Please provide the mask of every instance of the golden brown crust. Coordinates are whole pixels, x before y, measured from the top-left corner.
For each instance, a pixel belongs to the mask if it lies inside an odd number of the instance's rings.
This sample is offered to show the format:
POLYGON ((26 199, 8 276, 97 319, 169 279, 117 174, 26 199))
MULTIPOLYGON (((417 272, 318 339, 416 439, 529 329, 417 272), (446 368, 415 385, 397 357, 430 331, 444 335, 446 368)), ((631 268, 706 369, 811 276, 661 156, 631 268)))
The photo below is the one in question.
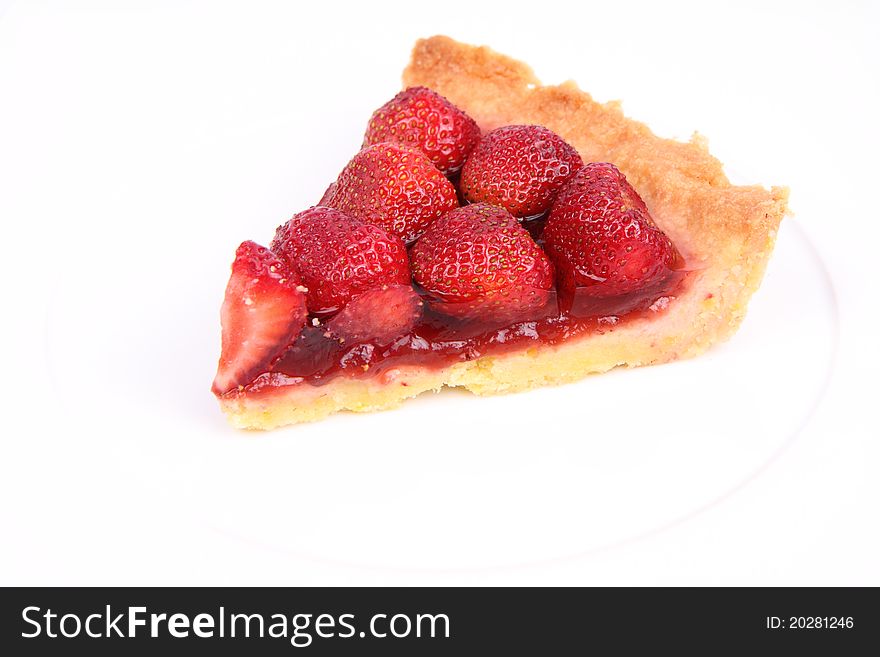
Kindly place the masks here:
POLYGON ((442 35, 418 41, 402 78, 406 86, 423 85, 435 90, 472 115, 484 130, 507 124, 530 123, 550 127, 578 149, 584 160, 615 162, 643 197, 657 223, 669 234, 692 267, 699 270, 686 291, 655 316, 627 323, 618 329, 577 339, 556 347, 538 347, 499 356, 486 356, 439 370, 401 369, 394 385, 375 379, 338 379, 317 389, 303 384, 280 389, 271 395, 240 395, 220 401, 234 426, 266 429, 285 424, 319 419, 338 410, 372 411, 390 407, 424 391, 446 386, 462 386, 478 394, 492 394, 569 381, 622 365, 635 366, 669 361, 698 354, 732 334, 743 318, 749 298, 758 287, 774 244, 777 228, 786 211, 787 188, 730 185, 719 161, 709 154, 700 137, 686 144, 658 137, 643 124, 625 117, 617 103, 599 104, 572 83, 542 87, 527 65, 486 48, 464 45, 442 35))

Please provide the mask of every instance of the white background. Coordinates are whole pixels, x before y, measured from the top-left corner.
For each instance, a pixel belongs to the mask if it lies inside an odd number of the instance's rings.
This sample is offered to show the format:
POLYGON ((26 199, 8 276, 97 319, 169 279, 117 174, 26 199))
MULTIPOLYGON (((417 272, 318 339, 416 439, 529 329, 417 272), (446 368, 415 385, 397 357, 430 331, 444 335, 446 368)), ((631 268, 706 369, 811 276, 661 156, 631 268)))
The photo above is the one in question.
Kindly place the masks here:
POLYGON ((428 3, 0 2, 0 220, 2 224, 2 445, 0 455, 0 584, 880 584, 877 300, 880 25, 877 3, 680 3, 462 2, 428 3), (397 412, 334 418, 320 424, 256 436, 227 429, 208 390, 218 349, 217 313, 233 249, 245 238, 267 241, 277 223, 315 201, 358 145, 368 114, 393 94, 415 38, 439 32, 527 60, 545 83, 574 79, 599 100, 623 99, 625 111, 665 136, 685 139, 698 129, 738 182, 788 184, 795 217, 786 221, 765 284, 735 340, 694 361, 600 377, 572 386, 485 401, 454 393, 420 399, 397 412))

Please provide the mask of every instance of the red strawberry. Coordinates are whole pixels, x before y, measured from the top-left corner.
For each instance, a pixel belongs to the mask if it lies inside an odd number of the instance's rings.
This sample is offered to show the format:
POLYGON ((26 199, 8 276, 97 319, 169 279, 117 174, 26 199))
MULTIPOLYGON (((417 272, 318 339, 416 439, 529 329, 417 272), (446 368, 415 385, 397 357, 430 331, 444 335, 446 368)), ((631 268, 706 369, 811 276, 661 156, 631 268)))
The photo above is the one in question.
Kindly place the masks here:
POLYGON ((421 315, 423 303, 416 292, 408 285, 384 286, 364 293, 354 299, 327 323, 328 330, 335 336, 349 343, 371 341, 380 344, 386 344, 411 330, 421 315))
POLYGON ((556 265, 562 287, 569 289, 579 286, 590 287, 593 294, 604 296, 625 294, 645 287, 662 279, 669 271, 681 265, 681 257, 669 237, 657 227, 642 199, 612 163, 591 163, 582 168, 563 189, 554 203, 543 232, 546 251, 556 265))
POLYGON ((471 202, 485 202, 504 207, 517 217, 531 217, 541 215, 549 209, 557 193, 583 163, 577 151, 560 137, 546 128, 534 125, 514 125, 495 129, 487 134, 474 149, 462 169, 460 185, 463 196, 471 202))
POLYGON ((481 203, 453 210, 435 222, 411 249, 410 255, 414 280, 441 303, 434 306, 444 312, 461 316, 471 314, 480 306, 484 314, 499 314, 543 305, 553 284, 553 267, 545 254, 513 216, 504 209, 481 203))
POLYGON ((383 143, 365 148, 354 157, 339 175, 335 186, 328 189, 322 202, 326 205, 343 211, 359 219, 379 226, 409 243, 416 239, 439 216, 458 205, 455 188, 423 153, 400 145, 383 143))
POLYGON ((385 142, 399 143, 422 151, 441 172, 448 175, 460 170, 470 152, 480 139, 480 130, 475 121, 463 111, 435 92, 425 87, 410 87, 398 94, 391 100, 374 112, 371 118, 365 135, 364 146, 385 142))
POLYGON ((221 311, 222 339, 221 355, 212 390, 219 395, 251 382, 254 377, 266 369, 271 363, 299 334, 306 321, 306 291, 295 272, 285 263, 264 247, 247 240, 237 250, 221 311))
POLYGON ((410 284, 410 275, 406 249, 400 239, 376 225, 363 222, 335 209, 317 206, 298 214, 277 229, 271 248, 300 272, 304 284, 308 289, 308 309, 315 314, 327 314, 339 310, 358 294, 385 285, 410 284))

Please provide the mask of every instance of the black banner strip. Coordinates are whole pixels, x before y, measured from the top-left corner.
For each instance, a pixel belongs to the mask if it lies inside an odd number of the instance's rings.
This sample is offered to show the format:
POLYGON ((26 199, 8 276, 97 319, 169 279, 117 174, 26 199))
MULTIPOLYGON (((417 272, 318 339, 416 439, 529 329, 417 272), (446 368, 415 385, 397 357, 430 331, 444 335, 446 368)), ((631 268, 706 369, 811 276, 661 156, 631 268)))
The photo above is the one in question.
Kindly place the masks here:
POLYGON ((880 601, 876 589, 858 588, 719 589, 697 588, 554 588, 267 588, 131 588, 8 588, 2 590, 0 655, 86 654, 91 655, 278 655, 291 654, 334 655, 380 653, 384 655, 518 654, 610 654, 657 653, 709 655, 759 649, 762 654, 869 654, 880 647, 880 601))

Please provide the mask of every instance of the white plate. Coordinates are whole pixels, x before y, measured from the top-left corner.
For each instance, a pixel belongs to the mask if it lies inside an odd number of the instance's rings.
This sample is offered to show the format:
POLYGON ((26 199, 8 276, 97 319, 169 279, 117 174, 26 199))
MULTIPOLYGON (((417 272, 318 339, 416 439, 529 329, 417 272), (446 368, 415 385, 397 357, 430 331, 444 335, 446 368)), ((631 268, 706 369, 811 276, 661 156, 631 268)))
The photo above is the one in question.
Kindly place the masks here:
MULTIPOLYGON (((192 151, 168 154, 168 169, 156 172, 155 195, 144 195, 144 184, 107 192, 117 198, 120 224, 104 220, 91 227, 94 242, 107 245, 100 258, 82 258, 80 249, 58 257, 60 276, 51 295, 47 340, 54 395, 68 414, 68 426, 89 427, 89 439, 74 449, 61 436, 47 437, 48 446, 77 467, 77 499, 101 499, 108 516, 137 513, 160 540, 174 540, 170 522, 213 528, 218 534, 310 559, 393 569, 487 569, 558 559, 616 546, 683 521, 737 491, 772 461, 805 424, 824 389, 834 360, 837 316, 832 286, 814 249, 797 224, 785 222, 764 283, 739 333, 728 343, 691 361, 597 376, 572 385, 495 398, 477 398, 455 391, 423 396, 394 411, 367 415, 343 414, 322 422, 258 435, 228 429, 209 391, 219 347, 218 312, 233 251, 243 238, 268 242, 276 225, 293 212, 312 204, 351 154, 352 144, 331 144, 281 118, 278 123, 215 133, 192 151), (321 153, 319 162, 296 156, 301 153, 321 153)), ((71 228, 70 239, 83 239, 81 225, 71 228)))

